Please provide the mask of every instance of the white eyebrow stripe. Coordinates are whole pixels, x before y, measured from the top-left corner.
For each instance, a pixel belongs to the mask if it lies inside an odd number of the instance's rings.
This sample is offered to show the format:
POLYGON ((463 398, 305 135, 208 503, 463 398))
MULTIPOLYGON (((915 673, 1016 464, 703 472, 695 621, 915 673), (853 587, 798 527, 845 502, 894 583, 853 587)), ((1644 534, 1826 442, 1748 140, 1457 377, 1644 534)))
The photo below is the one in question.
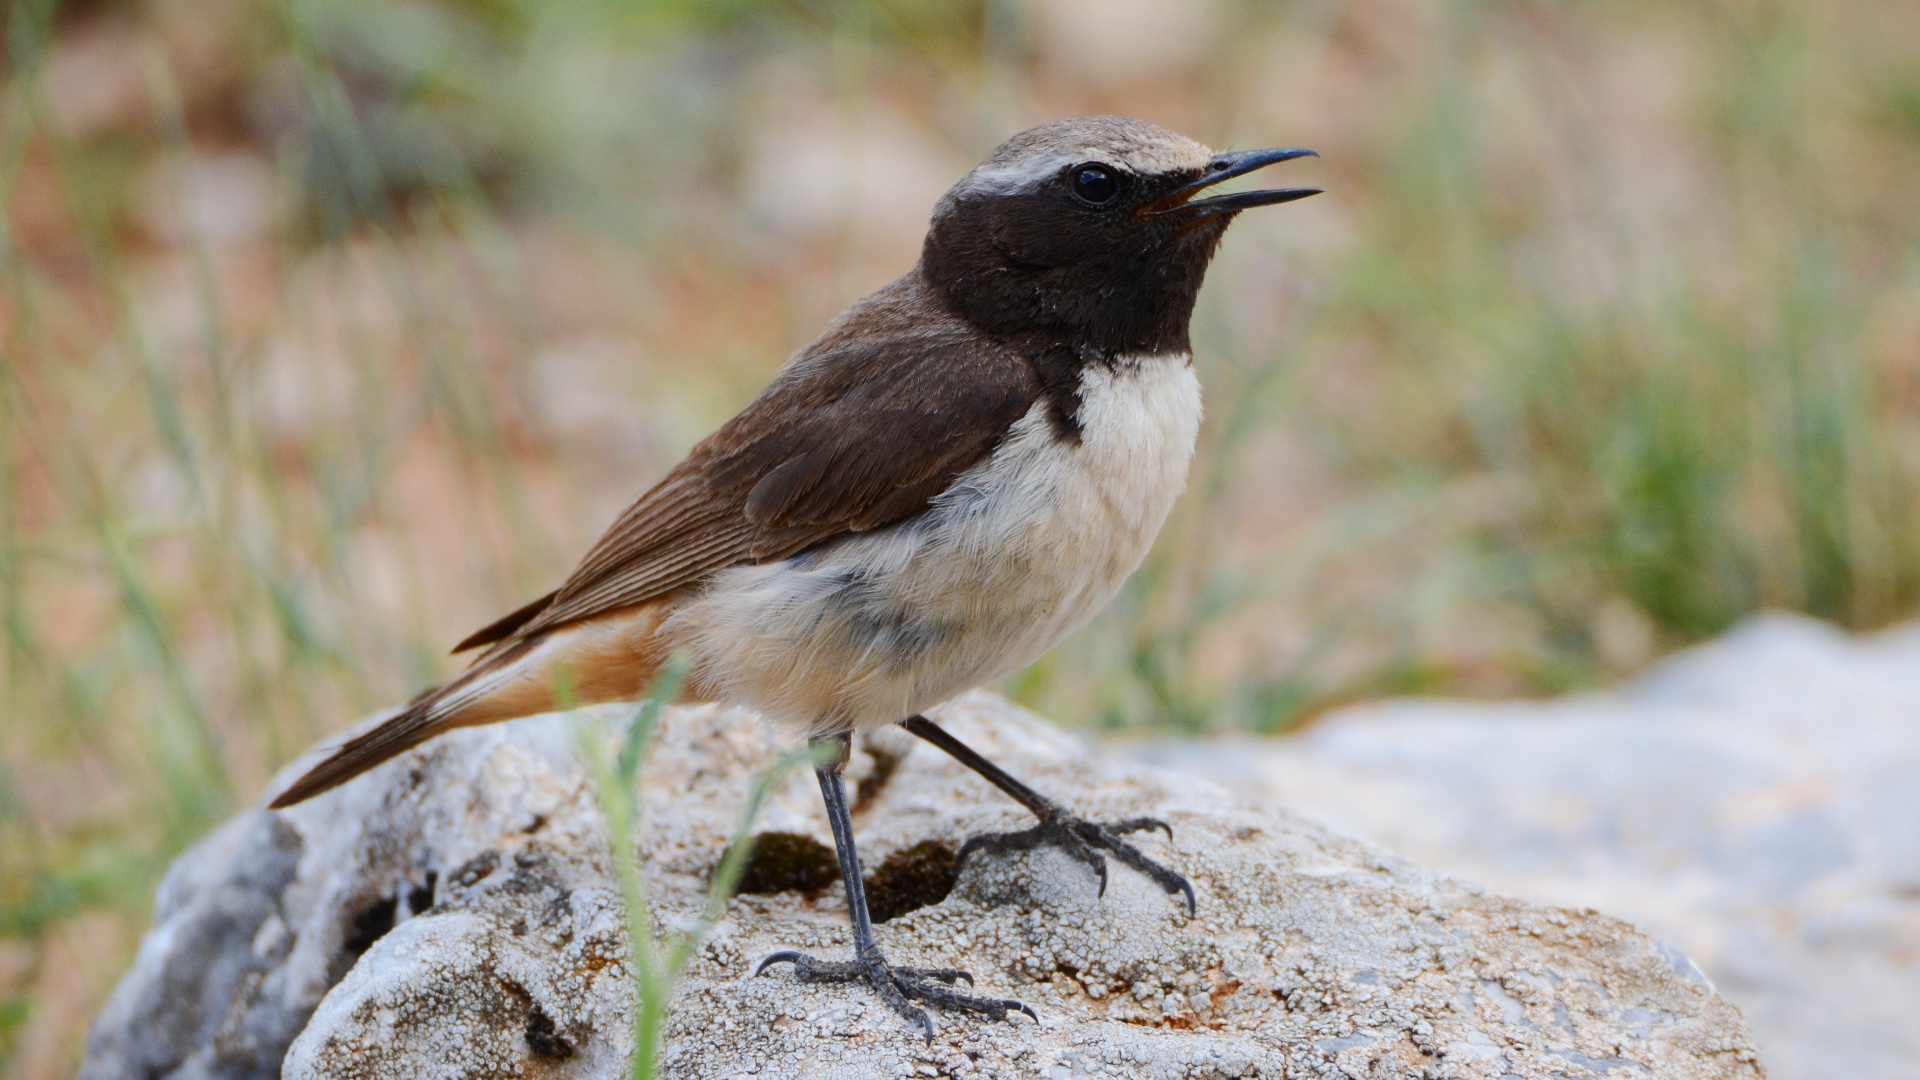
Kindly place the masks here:
POLYGON ((1063 169, 1078 161, 1065 155, 1051 155, 1043 159, 1012 162, 990 167, 984 165, 978 168, 968 177, 966 184, 968 190, 985 194, 1012 195, 1033 191, 1054 177, 1063 169))
POLYGON ((1091 144, 1032 146, 1004 161, 983 163, 960 182, 951 194, 1008 196, 1032 193, 1071 166, 1092 161, 1137 176, 1205 168, 1213 152, 1196 143, 1173 146, 1133 144, 1116 147, 1091 144))

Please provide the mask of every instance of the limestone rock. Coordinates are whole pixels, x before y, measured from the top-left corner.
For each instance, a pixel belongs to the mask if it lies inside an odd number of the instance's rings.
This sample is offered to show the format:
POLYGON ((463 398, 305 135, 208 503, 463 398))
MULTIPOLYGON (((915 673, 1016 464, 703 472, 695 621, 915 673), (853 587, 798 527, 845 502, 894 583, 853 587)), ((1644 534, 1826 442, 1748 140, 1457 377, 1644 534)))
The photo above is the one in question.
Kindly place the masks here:
POLYGON ((1212 779, 1248 796, 1284 804, 1420 861, 1529 899, 1571 906, 1595 905, 1634 921, 1694 957, 1749 1019, 1775 1080, 1908 1080, 1920 1055, 1920 778, 1920 624, 1855 638, 1807 618, 1778 614, 1759 617, 1711 643, 1673 657, 1620 691, 1541 702, 1402 701, 1355 707, 1324 718, 1299 735, 1280 739, 1235 738, 1141 745, 1135 755, 1212 779))
MULTIPOLYGON (((981 693, 950 707, 938 719, 1011 770, 1096 818, 1159 814, 1177 838, 1143 837, 1142 847, 1188 874, 1199 893, 1197 917, 1118 864, 1103 898, 1087 869, 1051 850, 971 860, 953 886, 924 870, 974 832, 1025 826, 1024 812, 938 752, 894 731, 869 741, 853 759, 863 860, 899 914, 878 929, 896 963, 970 968, 982 991, 1023 998, 1041 1017, 1003 1023, 938 1013, 931 1045, 865 991, 798 984, 784 967, 753 978, 753 963, 780 947, 843 955, 850 937, 837 887, 736 897, 675 991, 663 1071, 673 1077, 1134 1077, 1743 1078, 1763 1075, 1742 1018, 1685 957, 1615 918, 1505 899, 1203 783, 1113 762, 998 698, 981 693)), ((601 819, 578 743, 622 722, 616 709, 590 718, 540 718, 446 736, 326 796, 280 814, 246 812, 186 854, 169 875, 139 959, 96 1024, 83 1077, 276 1077, 288 1077, 619 1077, 625 1066, 634 998, 601 819)), ((744 713, 697 707, 668 715, 642 777, 647 824, 638 842, 648 891, 665 925, 688 924, 755 776, 783 748, 778 736, 744 713)), ((811 776, 789 776, 758 826, 802 852, 829 839, 811 776)))

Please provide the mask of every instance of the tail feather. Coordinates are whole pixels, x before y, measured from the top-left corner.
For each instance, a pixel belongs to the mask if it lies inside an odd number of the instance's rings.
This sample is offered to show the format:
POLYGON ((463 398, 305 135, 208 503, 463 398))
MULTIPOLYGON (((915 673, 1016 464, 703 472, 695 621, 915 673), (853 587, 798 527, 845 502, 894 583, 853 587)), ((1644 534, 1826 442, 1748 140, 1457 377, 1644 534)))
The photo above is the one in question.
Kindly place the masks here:
POLYGON ((428 740, 453 729, 529 716, 560 706, 562 696, 570 706, 629 699, 642 692, 666 657, 658 634, 671 606, 651 603, 628 608, 570 626, 544 631, 532 637, 504 638, 453 681, 424 695, 393 717, 345 741, 271 801, 270 808, 281 809, 314 797, 428 740), (562 693, 557 674, 562 668, 569 673, 568 689, 562 693))
POLYGON ((323 793, 444 732, 465 725, 464 712, 489 692, 487 675, 498 673, 535 644, 526 640, 482 661, 453 681, 423 695, 397 715, 362 734, 349 739, 318 765, 313 767, 269 802, 269 809, 283 809, 323 793))
POLYGON ((424 702, 408 709, 370 732, 346 742, 329 757, 306 773, 269 802, 269 809, 281 809, 300 803, 335 787, 429 739, 441 730, 431 716, 431 702, 424 702))

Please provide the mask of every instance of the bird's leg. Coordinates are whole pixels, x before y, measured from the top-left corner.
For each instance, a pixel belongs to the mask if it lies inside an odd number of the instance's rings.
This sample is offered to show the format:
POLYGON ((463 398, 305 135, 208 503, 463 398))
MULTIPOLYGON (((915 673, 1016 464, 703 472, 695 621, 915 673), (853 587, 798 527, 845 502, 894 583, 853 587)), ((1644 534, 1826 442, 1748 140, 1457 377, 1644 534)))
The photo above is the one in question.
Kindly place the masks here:
POLYGON ((1005 1020, 1013 1010, 1037 1018, 1027 1006, 1016 1000, 979 997, 952 989, 959 979, 974 982, 966 972, 952 969, 924 969, 893 966, 886 959, 874 938, 842 775, 851 748, 847 734, 814 738, 813 745, 830 745, 834 756, 830 762, 815 767, 827 811, 846 893, 854 941, 854 958, 847 961, 823 961, 789 949, 764 958, 755 971, 756 976, 775 963, 791 962, 802 982, 864 982, 898 1014, 919 1024, 930 1042, 934 1029, 925 1011, 911 1003, 916 1001, 983 1014, 995 1020, 1005 1020))
POLYGON ((962 846, 955 860, 958 867, 975 851, 1001 852, 1032 849, 1043 844, 1053 844, 1088 865, 1098 877, 1101 896, 1107 884, 1106 852, 1149 877, 1170 894, 1183 894, 1190 917, 1196 910, 1195 890, 1184 876, 1144 855, 1121 834, 1159 828, 1171 839, 1173 831, 1165 821, 1145 816, 1105 824, 1087 821, 1019 781, 925 717, 916 715, 900 723, 906 730, 936 746, 977 773, 1037 815, 1039 823, 1025 830, 972 836, 962 846))

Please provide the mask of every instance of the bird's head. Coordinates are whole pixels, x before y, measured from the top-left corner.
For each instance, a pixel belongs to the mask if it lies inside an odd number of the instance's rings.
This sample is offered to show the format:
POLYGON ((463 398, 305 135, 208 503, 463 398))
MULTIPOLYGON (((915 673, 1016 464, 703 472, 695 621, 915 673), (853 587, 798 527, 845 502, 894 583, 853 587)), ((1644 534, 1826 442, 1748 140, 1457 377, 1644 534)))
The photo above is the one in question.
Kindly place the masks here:
POLYGON ((1216 153, 1191 139, 1140 120, 1100 116, 1060 120, 1020 133, 1004 143, 946 194, 936 208, 923 252, 922 268, 931 284, 967 319, 995 335, 1066 334, 1111 353, 1183 351, 1193 304, 1208 264, 1228 223, 1244 209, 1287 202, 1318 193, 1314 188, 1274 189, 1201 197, 1213 185, 1277 162, 1314 154, 1301 148, 1216 153))

